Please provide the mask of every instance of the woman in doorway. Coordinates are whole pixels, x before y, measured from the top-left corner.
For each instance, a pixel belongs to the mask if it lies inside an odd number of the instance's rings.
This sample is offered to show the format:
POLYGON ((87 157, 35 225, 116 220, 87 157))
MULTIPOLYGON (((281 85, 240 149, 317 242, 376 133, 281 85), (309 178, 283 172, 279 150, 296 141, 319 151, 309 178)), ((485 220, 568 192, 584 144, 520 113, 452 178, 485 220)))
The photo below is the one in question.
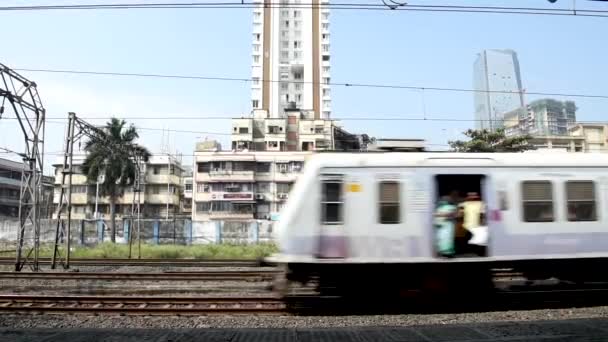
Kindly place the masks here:
POLYGON ((439 255, 445 257, 452 257, 454 254, 454 244, 455 218, 457 207, 452 202, 451 198, 448 196, 443 196, 439 202, 435 211, 434 217, 435 237, 436 248, 439 255))

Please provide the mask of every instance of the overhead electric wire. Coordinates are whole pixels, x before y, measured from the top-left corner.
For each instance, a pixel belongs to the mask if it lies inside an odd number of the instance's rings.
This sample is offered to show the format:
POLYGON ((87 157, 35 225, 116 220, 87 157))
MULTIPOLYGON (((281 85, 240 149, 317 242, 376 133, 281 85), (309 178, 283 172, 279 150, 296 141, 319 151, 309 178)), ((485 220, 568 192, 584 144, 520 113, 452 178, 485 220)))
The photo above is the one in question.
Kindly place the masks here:
POLYGON ((403 4, 388 5, 379 1, 375 3, 329 3, 325 4, 312 2, 296 4, 292 3, 286 4, 279 2, 258 3, 239 1, 232 2, 185 2, 163 3, 127 3, 103 4, 55 5, 6 6, 0 7, 0 11, 29 11, 52 10, 111 10, 144 9, 238 9, 261 8, 293 8, 300 9, 323 8, 338 10, 361 10, 384 11, 412 11, 435 12, 479 13, 512 14, 555 15, 562 16, 575 16, 608 17, 608 10, 601 10, 578 8, 566 9, 566 8, 532 7, 485 6, 451 5, 425 5, 403 4))
MULTIPOLYGON (((67 69, 20 68, 13 68, 13 70, 19 71, 53 73, 76 74, 103 76, 133 77, 152 78, 186 79, 197 80, 217 81, 240 82, 251 82, 258 81, 262 83, 280 83, 303 84, 314 84, 310 81, 278 80, 256 80, 249 78, 191 75, 163 74, 155 73, 135 73, 113 72, 91 71, 67 69)), ((399 89, 421 91, 456 92, 490 93, 511 94, 519 94, 543 96, 553 96, 608 99, 608 95, 598 94, 567 93, 563 92, 510 91, 492 90, 481 90, 466 88, 429 86, 419 86, 392 84, 359 83, 351 82, 329 82, 320 84, 324 85, 348 87, 374 88, 399 89)))

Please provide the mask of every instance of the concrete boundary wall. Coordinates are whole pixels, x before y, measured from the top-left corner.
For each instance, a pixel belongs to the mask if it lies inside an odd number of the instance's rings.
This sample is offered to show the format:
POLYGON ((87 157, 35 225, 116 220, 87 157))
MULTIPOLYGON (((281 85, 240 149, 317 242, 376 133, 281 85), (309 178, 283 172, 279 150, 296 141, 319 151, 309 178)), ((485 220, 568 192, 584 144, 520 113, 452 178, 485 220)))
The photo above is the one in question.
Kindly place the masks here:
MULTIPOLYGON (((136 220, 125 219, 116 221, 116 242, 122 244, 128 243, 129 239, 137 240, 139 225, 139 235, 143 242, 151 244, 178 244, 182 245, 231 243, 242 244, 251 244, 269 242, 274 241, 273 228, 273 222, 262 220, 238 221, 192 221, 188 219, 165 220, 147 219, 140 220, 138 225, 136 220)), ((93 245, 110 241, 110 220, 72 220, 71 225, 71 236, 73 245, 93 245)), ((15 220, 0 220, 0 248, 9 249, 16 246, 19 222, 15 220)), ((48 219, 41 222, 40 244, 49 244, 54 242, 57 225, 57 221, 48 219)), ((33 245, 33 230, 28 226, 24 241, 25 245, 33 245)))

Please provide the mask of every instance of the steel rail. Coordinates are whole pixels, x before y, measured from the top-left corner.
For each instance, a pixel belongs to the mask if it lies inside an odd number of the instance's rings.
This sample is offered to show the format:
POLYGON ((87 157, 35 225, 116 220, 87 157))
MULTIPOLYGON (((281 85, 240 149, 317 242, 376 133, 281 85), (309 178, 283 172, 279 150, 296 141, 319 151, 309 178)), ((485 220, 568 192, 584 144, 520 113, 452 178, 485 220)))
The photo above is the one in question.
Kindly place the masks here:
POLYGON ((72 296, 18 295, 0 295, 0 312, 35 312, 94 313, 147 314, 222 314, 281 313, 285 312, 285 304, 280 298, 272 296, 264 297, 172 297, 150 296, 72 296))
POLYGON ((270 280, 278 274, 278 271, 206 271, 204 272, 151 272, 145 273, 141 272, 135 273, 125 273, 121 272, 117 273, 105 272, 34 272, 30 273, 12 272, 0 272, 0 279, 28 279, 57 280, 105 280, 128 281, 195 281, 234 280, 238 281, 251 280, 270 280))
MULTIPOLYGON (((259 266, 259 262, 254 260, 240 259, 130 259, 114 258, 110 259, 76 258, 72 258, 70 263, 74 265, 85 266, 164 266, 197 267, 254 267, 259 266)), ((14 257, 2 257, 0 260, 0 265, 14 265, 14 257)), ((51 258, 39 258, 39 264, 51 264, 51 258)))

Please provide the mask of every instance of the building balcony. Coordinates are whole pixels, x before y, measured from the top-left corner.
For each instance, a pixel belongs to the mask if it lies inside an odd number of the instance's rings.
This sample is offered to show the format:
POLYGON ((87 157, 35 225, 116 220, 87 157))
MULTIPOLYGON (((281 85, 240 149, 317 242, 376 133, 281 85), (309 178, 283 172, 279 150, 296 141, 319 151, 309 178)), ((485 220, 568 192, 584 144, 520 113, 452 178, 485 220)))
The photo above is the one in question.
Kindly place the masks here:
POLYGON ((177 205, 180 203, 178 194, 172 194, 168 196, 166 195, 168 194, 146 194, 146 199, 145 203, 148 204, 166 204, 168 203, 172 205, 177 205))
POLYGON ((179 176, 175 175, 160 174, 156 175, 152 174, 148 174, 146 177, 146 183, 149 184, 167 184, 180 185, 181 187, 181 180, 179 176))
MULTIPOLYGON (((72 193, 71 196, 71 203, 74 205, 83 205, 89 203, 94 203, 95 198, 94 194, 91 196, 85 193, 72 193)), ((58 189, 54 193, 53 197, 53 201, 54 205, 59 203, 60 190, 58 189)), ((67 200, 67 191, 65 194, 67 200)))
POLYGON ((20 188, 21 184, 21 180, 17 179, 10 178, 4 177, 0 177, 0 185, 4 186, 7 185, 12 186, 16 188, 20 188))
POLYGON ((221 219, 228 220, 245 220, 254 219, 254 216, 252 212, 245 213, 243 212, 229 212, 227 211, 223 212, 219 211, 221 212, 210 212, 208 216, 209 216, 210 219, 214 219, 221 220, 221 219))
MULTIPOLYGON (((88 184, 87 182, 87 178, 85 175, 79 174, 72 174, 72 185, 83 185, 88 184)), ((60 185, 62 180, 62 175, 60 172, 55 178, 54 184, 56 185, 60 185)), ((68 179, 69 175, 66 175, 66 179, 65 180, 66 184, 68 183, 68 179)))
MULTIPOLYGON (((211 170, 208 174, 207 179, 211 181, 226 182, 253 182, 255 173, 254 171, 243 171, 221 170, 211 170)), ((197 181, 204 181, 206 174, 202 174, 201 180, 197 179, 197 181)))

